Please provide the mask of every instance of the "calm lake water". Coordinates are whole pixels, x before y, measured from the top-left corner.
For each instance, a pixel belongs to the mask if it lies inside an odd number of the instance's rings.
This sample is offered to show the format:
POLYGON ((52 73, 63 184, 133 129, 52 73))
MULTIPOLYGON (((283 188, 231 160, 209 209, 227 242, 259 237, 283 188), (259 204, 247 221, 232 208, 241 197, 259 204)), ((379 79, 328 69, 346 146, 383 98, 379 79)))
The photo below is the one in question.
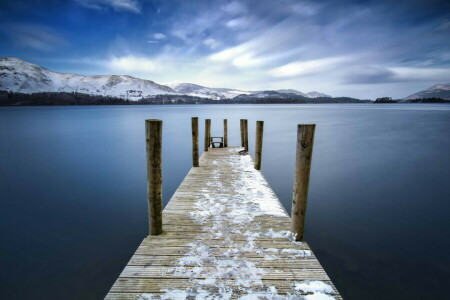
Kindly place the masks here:
POLYGON ((212 135, 222 135, 222 118, 228 119, 230 145, 239 145, 239 118, 249 118, 250 150, 253 156, 255 121, 265 120, 262 171, 286 208, 290 212, 295 159, 296 125, 300 123, 317 123, 306 225, 305 238, 345 299, 443 299, 447 295, 450 274, 450 105, 406 104, 342 104, 337 105, 217 105, 163 106, 0 107, 0 292, 3 299, 102 299, 147 233, 147 218, 144 119, 153 118, 163 119, 163 155, 164 199, 166 203, 191 167, 191 145, 190 118, 198 115, 203 133, 203 118, 212 118, 212 135))

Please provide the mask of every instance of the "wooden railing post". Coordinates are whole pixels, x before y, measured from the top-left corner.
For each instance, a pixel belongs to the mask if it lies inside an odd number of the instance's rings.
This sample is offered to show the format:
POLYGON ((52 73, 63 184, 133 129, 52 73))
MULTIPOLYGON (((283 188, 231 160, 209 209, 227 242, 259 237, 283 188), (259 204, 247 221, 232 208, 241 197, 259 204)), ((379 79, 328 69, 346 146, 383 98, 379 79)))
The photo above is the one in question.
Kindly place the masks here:
POLYGON ((249 151, 248 142, 248 120, 246 119, 242 120, 244 121, 244 147, 247 152, 249 151))
POLYGON ((304 232, 305 217, 307 201, 311 164, 314 140, 315 124, 309 125, 298 125, 297 139, 296 158, 295 177, 292 208, 291 215, 291 230, 296 236, 296 241, 302 241, 304 232))
POLYGON ((210 143, 210 136, 211 124, 211 120, 209 119, 205 119, 205 130, 204 151, 208 151, 210 143))
POLYGON ((162 146, 162 121, 160 120, 150 119, 145 121, 146 129, 146 141, 147 163, 147 193, 149 213, 149 233, 152 235, 158 235, 162 233, 162 167, 161 169, 162 156, 161 152, 162 146))
POLYGON ((192 117, 192 151, 193 167, 199 167, 199 158, 198 139, 198 117, 192 117))
POLYGON ((224 142, 223 146, 226 147, 228 146, 228 142, 227 129, 227 119, 224 119, 224 137, 223 144, 224 142))
POLYGON ((242 119, 240 119, 240 127, 241 143, 241 147, 244 147, 244 120, 242 119))
POLYGON ((260 171, 261 167, 262 152, 263 136, 263 130, 264 122, 262 121, 257 121, 256 124, 256 131, 255 150, 255 169, 260 171))

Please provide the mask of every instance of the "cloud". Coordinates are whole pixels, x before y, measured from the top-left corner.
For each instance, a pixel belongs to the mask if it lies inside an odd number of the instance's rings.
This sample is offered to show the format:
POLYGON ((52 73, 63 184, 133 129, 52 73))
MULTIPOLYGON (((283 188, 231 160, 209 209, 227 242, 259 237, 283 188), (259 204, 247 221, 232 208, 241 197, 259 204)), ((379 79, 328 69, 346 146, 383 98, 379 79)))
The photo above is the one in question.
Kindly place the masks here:
POLYGON ((204 39, 203 44, 207 46, 211 49, 216 49, 219 45, 219 44, 215 39, 211 38, 205 40, 204 39))
POLYGON ((422 82, 448 82, 450 78, 450 68, 430 68, 420 67, 422 68, 414 67, 397 67, 393 66, 389 67, 379 66, 373 66, 360 65, 355 68, 350 68, 343 77, 343 82, 350 84, 372 84, 395 83, 403 82, 407 83, 422 82))
POLYGON ((73 0, 86 8, 98 10, 104 10, 110 8, 118 12, 122 12, 141 13, 141 6, 140 1, 136 0, 73 0))
POLYGON ((437 82, 448 82, 450 79, 450 68, 426 68, 404 67, 392 67, 388 69, 394 73, 392 81, 403 82, 418 82, 422 81, 437 82))
POLYGON ((214 54, 209 57, 209 61, 210 60, 214 62, 218 62, 231 63, 233 67, 242 68, 248 68, 257 67, 266 63, 266 59, 259 57, 253 52, 245 45, 241 45, 236 47, 224 50, 220 52, 214 54))
POLYGON ((242 14, 247 12, 247 10, 244 4, 240 2, 236 1, 233 1, 226 4, 222 7, 223 11, 224 11, 232 15, 242 14))
POLYGON ((146 72, 151 73, 160 70, 163 66, 155 60, 150 59, 145 57, 138 57, 131 55, 126 56, 118 57, 112 57, 112 59, 107 63, 109 68, 114 71, 119 72, 138 72, 136 73, 146 72))
POLYGON ((238 18, 235 18, 230 20, 226 22, 226 26, 229 28, 233 29, 237 29, 242 28, 248 25, 249 25, 250 21, 246 18, 242 17, 238 18))
POLYGON ((166 37, 166 35, 162 33, 156 33, 152 35, 153 38, 159 40, 165 39, 166 37))
POLYGON ((20 24, 15 23, 11 24, 2 24, 2 29, 1 31, 12 39, 13 43, 29 48, 42 51, 50 51, 54 50, 67 44, 67 41, 58 33, 52 29, 48 27, 40 25, 34 24, 20 24))
POLYGON ((376 84, 384 82, 388 82, 392 80, 395 74, 394 72, 385 67, 379 66, 369 66, 362 65, 351 69, 347 69, 348 73, 343 77, 343 82, 351 84, 376 84))
POLYGON ((282 77, 303 76, 321 73, 327 71, 335 69, 352 59, 349 57, 329 57, 327 58, 322 58, 313 60, 292 62, 287 64, 280 67, 274 68, 268 71, 269 74, 275 77, 282 77))

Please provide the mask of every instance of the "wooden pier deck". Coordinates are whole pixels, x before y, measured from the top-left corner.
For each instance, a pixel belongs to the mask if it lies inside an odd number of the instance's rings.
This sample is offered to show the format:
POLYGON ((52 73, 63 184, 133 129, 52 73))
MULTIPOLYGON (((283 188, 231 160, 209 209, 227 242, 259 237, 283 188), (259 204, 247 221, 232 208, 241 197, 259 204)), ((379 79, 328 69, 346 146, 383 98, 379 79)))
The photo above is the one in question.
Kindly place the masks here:
POLYGON ((290 230, 291 220, 260 171, 255 170, 251 156, 237 153, 243 148, 211 148, 200 158, 200 167, 192 168, 163 211, 163 234, 145 238, 111 289, 105 299, 240 299, 342 299, 335 287, 306 242, 294 242, 290 230))

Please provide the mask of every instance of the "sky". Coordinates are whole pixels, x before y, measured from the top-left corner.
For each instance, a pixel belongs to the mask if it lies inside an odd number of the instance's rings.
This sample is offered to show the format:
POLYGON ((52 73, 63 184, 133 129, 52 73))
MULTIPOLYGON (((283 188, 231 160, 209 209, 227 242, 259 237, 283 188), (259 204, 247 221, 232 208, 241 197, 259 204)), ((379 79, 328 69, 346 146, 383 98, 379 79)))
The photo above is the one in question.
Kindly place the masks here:
POLYGON ((14 56, 58 72, 87 75, 126 74, 163 83, 189 82, 211 87, 237 88, 242 90, 295 89, 305 92, 316 90, 333 96, 347 96, 369 99, 386 96, 401 98, 437 83, 450 83, 450 1, 417 0, 375 1, 354 0, 324 1, 262 0, 236 1, 208 0, 202 1, 158 0, 0 0, 0 57, 14 56))

